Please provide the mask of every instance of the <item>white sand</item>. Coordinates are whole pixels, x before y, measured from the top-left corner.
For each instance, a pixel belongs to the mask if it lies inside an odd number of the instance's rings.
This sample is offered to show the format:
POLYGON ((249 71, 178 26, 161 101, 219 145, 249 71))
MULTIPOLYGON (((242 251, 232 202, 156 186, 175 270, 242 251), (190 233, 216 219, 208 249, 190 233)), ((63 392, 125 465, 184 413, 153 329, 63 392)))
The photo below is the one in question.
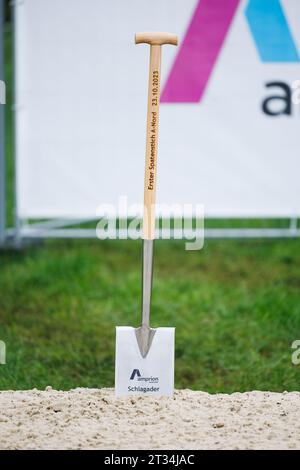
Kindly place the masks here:
POLYGON ((5 391, 0 393, 0 449, 7 449, 147 449, 300 449, 300 392, 286 393, 255 392, 211 395, 206 393, 187 390, 176 391, 173 399, 142 397, 123 399, 116 399, 112 389, 76 389, 68 392, 56 391, 49 387, 44 391, 5 391))

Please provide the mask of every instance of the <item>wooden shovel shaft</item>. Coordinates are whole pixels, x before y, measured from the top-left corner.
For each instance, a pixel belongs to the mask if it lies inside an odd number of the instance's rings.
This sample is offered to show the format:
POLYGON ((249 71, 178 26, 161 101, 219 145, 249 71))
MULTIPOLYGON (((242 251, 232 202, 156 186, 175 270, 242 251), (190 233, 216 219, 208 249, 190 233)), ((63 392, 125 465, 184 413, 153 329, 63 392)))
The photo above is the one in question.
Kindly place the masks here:
POLYGON ((147 124, 146 145, 145 177, 144 184, 144 203, 143 226, 143 240, 154 240, 155 236, 155 213, 156 191, 156 176, 157 158, 159 113, 161 65, 161 45, 166 44, 177 45, 177 36, 173 34, 164 32, 147 32, 145 33, 136 33, 135 38, 136 44, 145 43, 150 44, 150 60, 149 73, 148 96, 147 124))
POLYGON ((150 328, 150 316, 152 281, 153 247, 155 235, 155 212, 156 190, 156 177, 157 157, 160 92, 161 56, 161 44, 177 44, 177 37, 169 33, 163 33, 156 32, 152 33, 136 33, 135 40, 136 44, 143 43, 150 44, 150 61, 149 72, 148 97, 146 148, 144 190, 143 238, 143 279, 142 302, 142 326, 136 329, 136 336, 140 351, 143 358, 147 356, 155 333, 154 329, 150 328))
POLYGON ((161 55, 161 45, 151 45, 150 50, 149 82, 148 87, 148 103, 147 120, 146 143, 145 175, 144 192, 144 204, 143 227, 143 238, 146 240, 153 240, 155 237, 155 212, 156 190, 156 175, 157 161, 158 139, 159 110, 160 92, 161 55))

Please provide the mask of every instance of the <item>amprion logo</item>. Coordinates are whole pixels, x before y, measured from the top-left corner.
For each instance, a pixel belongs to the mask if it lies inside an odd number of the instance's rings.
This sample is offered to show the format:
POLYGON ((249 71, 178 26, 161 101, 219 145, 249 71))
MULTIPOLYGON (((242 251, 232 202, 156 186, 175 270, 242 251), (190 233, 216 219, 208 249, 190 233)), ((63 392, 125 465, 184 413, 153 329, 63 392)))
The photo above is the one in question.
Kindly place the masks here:
POLYGON ((142 381, 152 383, 158 383, 159 379, 158 377, 149 376, 147 377, 142 376, 139 369, 133 369, 132 374, 131 372, 130 380, 134 380, 135 378, 136 377, 138 381, 142 381))
MULTIPOLYGON (((196 103, 201 100, 237 9, 241 0, 199 0, 197 4, 183 41, 170 72, 161 96, 161 103, 196 103)), ((299 62, 300 58, 287 22, 280 0, 249 0, 245 10, 245 14, 260 60, 267 63, 290 62, 299 62)))
POLYGON ((135 377, 136 375, 138 378, 141 377, 140 371, 137 369, 133 369, 133 371, 130 377, 130 380, 133 380, 135 377))

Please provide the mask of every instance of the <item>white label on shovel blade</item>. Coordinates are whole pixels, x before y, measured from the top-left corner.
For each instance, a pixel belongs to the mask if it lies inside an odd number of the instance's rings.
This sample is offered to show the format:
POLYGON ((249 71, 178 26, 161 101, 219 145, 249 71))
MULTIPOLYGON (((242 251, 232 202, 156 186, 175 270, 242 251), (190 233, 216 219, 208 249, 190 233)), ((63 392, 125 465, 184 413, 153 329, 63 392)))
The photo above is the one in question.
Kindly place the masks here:
POLYGON ((131 327, 116 327, 116 352, 115 375, 115 390, 116 396, 143 395, 172 396, 174 389, 174 350, 175 328, 157 328, 149 351, 146 358, 142 358, 138 345, 135 333, 135 329, 131 327))

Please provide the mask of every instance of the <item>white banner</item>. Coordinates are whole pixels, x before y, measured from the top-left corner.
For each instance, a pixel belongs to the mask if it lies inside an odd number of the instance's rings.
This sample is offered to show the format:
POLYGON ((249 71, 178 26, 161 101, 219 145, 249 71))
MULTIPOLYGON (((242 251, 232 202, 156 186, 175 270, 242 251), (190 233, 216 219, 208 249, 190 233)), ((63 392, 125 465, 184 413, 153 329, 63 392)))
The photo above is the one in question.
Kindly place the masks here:
POLYGON ((157 189, 157 203, 204 204, 206 216, 236 217, 266 216, 279 217, 300 215, 299 179, 300 167, 299 140, 299 98, 300 62, 300 2, 296 0, 258 2, 254 0, 151 0, 25 0, 16 4, 16 116, 17 194, 18 215, 23 218, 58 217, 94 217, 100 204, 117 203, 119 195, 128 196, 128 204, 143 203, 143 186, 149 45, 134 45, 134 33, 140 31, 169 31, 179 35, 179 47, 163 45, 162 62, 162 100, 160 118, 157 189))

